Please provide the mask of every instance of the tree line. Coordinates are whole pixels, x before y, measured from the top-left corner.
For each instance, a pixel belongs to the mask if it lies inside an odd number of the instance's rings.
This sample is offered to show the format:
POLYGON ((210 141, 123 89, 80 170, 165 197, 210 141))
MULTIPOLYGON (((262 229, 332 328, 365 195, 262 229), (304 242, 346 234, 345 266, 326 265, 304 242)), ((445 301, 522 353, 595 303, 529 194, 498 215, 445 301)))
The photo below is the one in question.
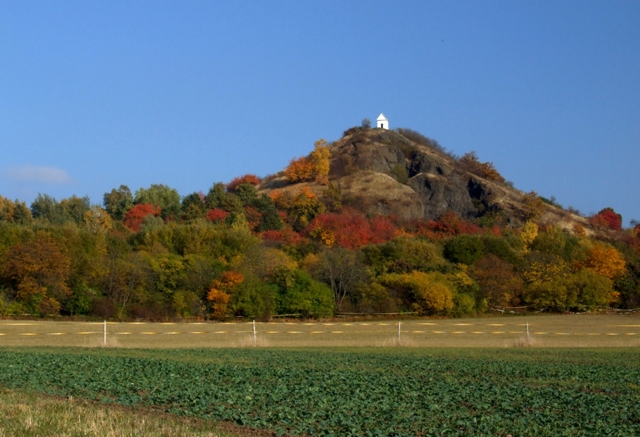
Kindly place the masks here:
POLYGON ((339 187, 328 180, 328 144, 320 140, 309 157, 294 159, 285 174, 291 181, 314 180, 324 186, 320 194, 310 189, 257 191, 260 178, 252 174, 239 177, 227 184, 216 183, 207 191, 181 196, 174 188, 156 184, 133 192, 123 185, 104 194, 102 205, 93 205, 88 198, 72 197, 60 200, 41 194, 29 205, 0 197, 0 315, 77 315, 115 319, 140 318, 154 320, 192 317, 223 320, 235 317, 266 319, 279 315, 321 318, 342 312, 375 313, 410 311, 423 315, 466 317, 511 307, 553 311, 587 311, 607 307, 632 308, 640 307, 640 225, 623 230, 621 217, 610 207, 591 217, 587 228, 578 225, 570 230, 539 221, 542 199, 532 192, 522 198, 528 220, 516 227, 501 211, 490 212, 478 220, 464 220, 453 213, 446 213, 437 220, 406 220, 393 216, 366 215, 352 205, 346 206, 339 187))

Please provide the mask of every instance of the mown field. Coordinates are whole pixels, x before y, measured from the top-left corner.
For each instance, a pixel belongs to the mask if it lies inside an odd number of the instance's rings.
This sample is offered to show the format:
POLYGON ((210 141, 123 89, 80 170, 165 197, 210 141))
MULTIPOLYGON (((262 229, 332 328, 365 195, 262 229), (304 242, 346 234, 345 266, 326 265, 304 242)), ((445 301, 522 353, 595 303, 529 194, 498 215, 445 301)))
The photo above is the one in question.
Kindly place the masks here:
MULTIPOLYGON (((492 317, 461 319, 417 319, 400 321, 400 343, 405 346, 426 347, 509 347, 520 344, 527 338, 527 324, 531 343, 541 347, 640 347, 640 315, 539 315, 535 316, 492 317)), ((249 322, 215 323, 152 323, 144 322, 124 323, 108 322, 107 327, 107 346, 130 348, 172 348, 245 347, 254 345, 253 325, 249 322)), ((256 323, 256 345, 264 347, 331 347, 340 346, 375 347, 396 346, 398 342, 398 320, 276 322, 256 323)), ((103 345, 103 323, 61 322, 38 320, 0 320, 0 346, 69 346, 92 347, 103 345)))
POLYGON ((240 425, 273 431, 278 434, 336 436, 603 436, 640 436, 640 350, 635 348, 566 349, 518 348, 482 349, 369 348, 273 349, 256 348, 234 349, 159 349, 3 348, 0 352, 0 385, 8 388, 95 400, 106 403, 151 408, 170 413, 216 421, 228 421, 240 425))

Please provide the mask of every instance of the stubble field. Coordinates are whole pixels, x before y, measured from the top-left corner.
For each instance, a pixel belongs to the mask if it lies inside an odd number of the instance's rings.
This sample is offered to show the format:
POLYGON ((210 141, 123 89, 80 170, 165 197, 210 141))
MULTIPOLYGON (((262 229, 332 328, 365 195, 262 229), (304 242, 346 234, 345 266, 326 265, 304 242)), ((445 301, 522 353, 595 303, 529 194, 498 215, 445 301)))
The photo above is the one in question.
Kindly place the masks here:
MULTIPOLYGON (((148 323, 144 322, 124 323, 107 322, 107 346, 130 348, 159 348, 250 347, 255 345, 263 347, 382 347, 399 345, 412 347, 509 347, 527 344, 540 347, 640 347, 640 315, 542 315, 544 316, 459 319, 427 319, 398 321, 304 322, 282 322, 256 323, 256 336, 251 322, 211 323, 148 323)), ((0 321, 0 346, 66 346, 95 347, 104 345, 104 323, 33 321, 5 321, 0 321)))

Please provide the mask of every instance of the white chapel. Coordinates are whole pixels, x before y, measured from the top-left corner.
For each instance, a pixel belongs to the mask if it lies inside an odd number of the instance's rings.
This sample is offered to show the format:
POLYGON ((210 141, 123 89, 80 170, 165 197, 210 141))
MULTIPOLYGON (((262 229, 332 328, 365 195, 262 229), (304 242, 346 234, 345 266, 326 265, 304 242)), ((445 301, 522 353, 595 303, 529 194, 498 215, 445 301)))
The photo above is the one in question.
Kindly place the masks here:
POLYGON ((377 128, 386 129, 388 130, 389 128, 389 123, 387 119, 382 112, 379 117, 377 119, 377 128))

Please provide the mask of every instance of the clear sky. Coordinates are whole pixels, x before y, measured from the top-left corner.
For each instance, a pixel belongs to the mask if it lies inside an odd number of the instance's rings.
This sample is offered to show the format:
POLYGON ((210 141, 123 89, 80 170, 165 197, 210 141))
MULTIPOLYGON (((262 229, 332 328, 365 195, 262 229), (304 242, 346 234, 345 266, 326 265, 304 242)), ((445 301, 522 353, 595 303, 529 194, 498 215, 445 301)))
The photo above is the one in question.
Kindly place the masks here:
POLYGON ((490 161, 520 190, 533 190, 590 214, 610 205, 627 221, 640 218, 640 1, 533 1, 345 1, 341 0, 243 1, 0 1, 0 196, 31 202, 39 192, 61 199, 76 194, 100 205, 104 193, 124 183, 134 191, 157 182, 171 186, 184 195, 249 172, 262 176, 282 170, 293 156, 307 155, 316 139, 336 140, 350 127, 384 112, 393 127, 407 127, 433 138, 459 156, 474 149, 482 161, 490 161))

